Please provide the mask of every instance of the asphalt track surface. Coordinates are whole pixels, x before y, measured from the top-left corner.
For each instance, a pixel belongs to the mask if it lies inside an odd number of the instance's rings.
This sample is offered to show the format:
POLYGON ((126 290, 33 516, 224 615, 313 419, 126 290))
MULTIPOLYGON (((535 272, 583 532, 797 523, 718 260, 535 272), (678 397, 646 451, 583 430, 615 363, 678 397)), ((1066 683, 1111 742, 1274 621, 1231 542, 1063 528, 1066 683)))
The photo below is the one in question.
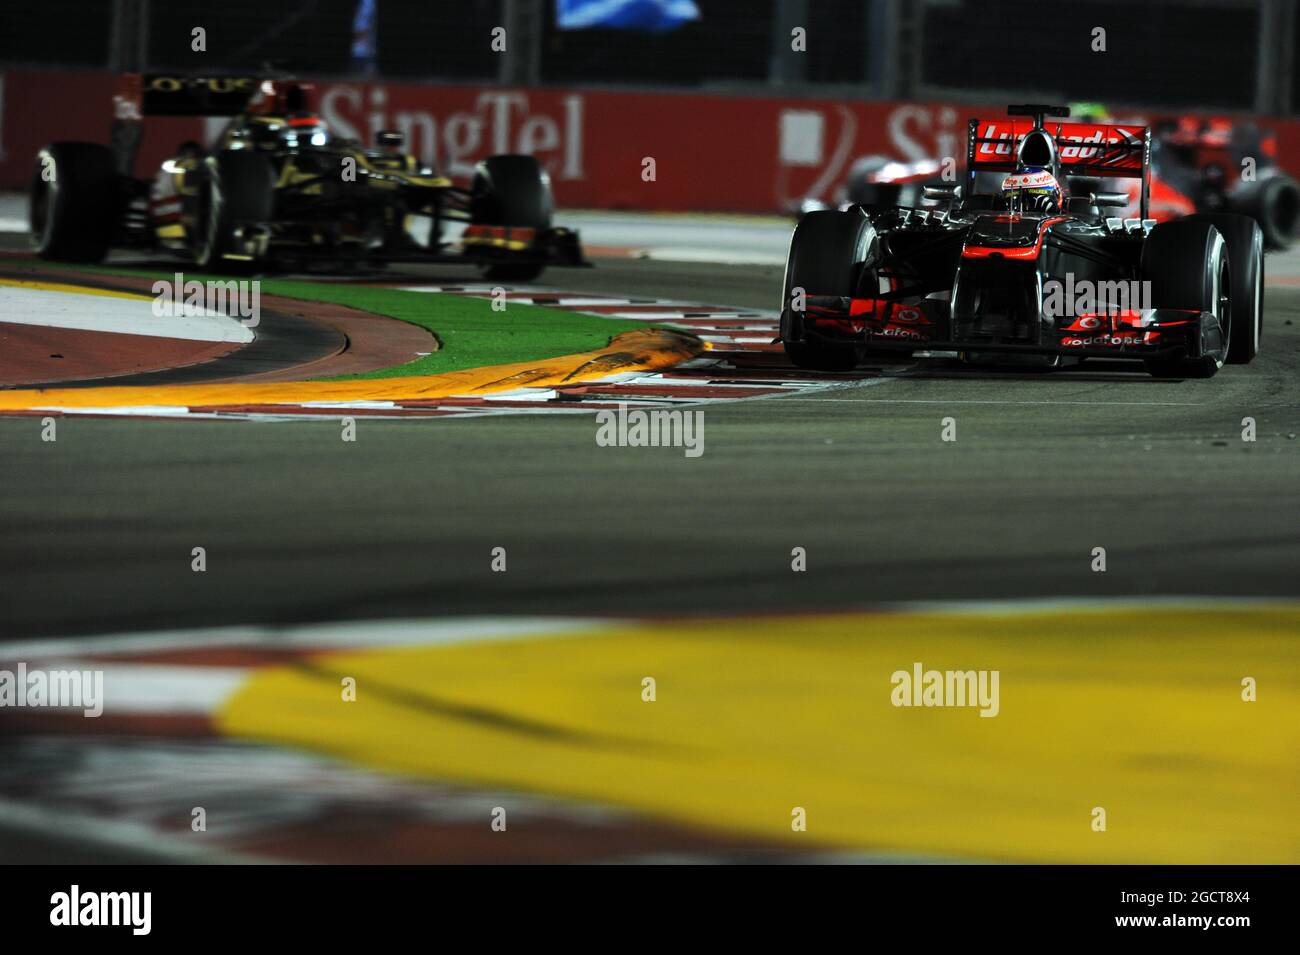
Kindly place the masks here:
MULTIPOLYGON (((660 615, 843 609, 918 600, 1186 595, 1295 597, 1300 556, 1298 287, 1269 287, 1262 356, 1251 366, 1230 366, 1210 381, 1159 382, 1139 372, 1095 362, 1064 372, 982 371, 947 363, 887 362, 876 377, 815 395, 708 405, 704 423, 705 454, 687 459, 679 448, 598 448, 591 416, 531 416, 428 420, 359 420, 356 443, 343 443, 337 421, 273 423, 61 418, 56 443, 41 442, 39 418, 0 419, 0 594, 5 638, 237 624, 483 614, 660 615), (191 573, 191 549, 206 548, 208 572, 191 573), (494 547, 507 548, 508 573, 491 572, 494 547), (794 547, 807 551, 807 572, 791 573, 794 547), (1090 569, 1097 546, 1106 549, 1107 573, 1090 569), (1241 440, 1245 417, 1256 421, 1257 441, 1241 440), (941 441, 944 418, 955 419, 956 441, 941 441)), ((603 259, 594 270, 556 270, 546 277, 555 287, 772 308, 780 288, 781 268, 603 259)), ((467 281, 464 270, 404 267, 417 280, 467 281)))

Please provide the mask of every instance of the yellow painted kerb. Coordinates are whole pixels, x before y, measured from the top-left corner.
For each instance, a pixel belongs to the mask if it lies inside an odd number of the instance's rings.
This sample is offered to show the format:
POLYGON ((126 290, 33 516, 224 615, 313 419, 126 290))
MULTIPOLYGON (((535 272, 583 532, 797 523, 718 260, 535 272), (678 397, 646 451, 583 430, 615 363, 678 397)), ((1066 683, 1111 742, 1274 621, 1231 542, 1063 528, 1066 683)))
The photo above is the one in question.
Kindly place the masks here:
POLYGON ((107 297, 136 300, 152 300, 154 296, 114 289, 99 288, 63 283, 4 278, 0 278, 0 287, 5 287, 36 291, 43 291, 90 296, 107 297))
POLYGON ((298 745, 375 767, 433 779, 532 791, 623 807, 699 827, 805 846, 979 860, 1110 863, 1300 863, 1300 650, 1300 608, 1282 604, 1201 609, 1070 609, 1030 612, 853 614, 753 619, 631 623, 529 639, 323 653, 310 666, 276 666, 258 672, 230 699, 218 718, 221 729, 237 737, 298 745), (917 664, 937 671, 998 671, 997 716, 981 717, 979 707, 894 706, 892 675, 917 664), (791 831, 793 808, 806 810, 807 831, 791 831), (355 678, 356 702, 340 698, 343 677, 355 678), (655 679, 655 701, 644 700, 645 678, 655 679))
POLYGON ((693 336, 666 330, 650 329, 627 332, 616 336, 608 346, 594 351, 549 359, 462 370, 436 375, 338 381, 265 382, 237 382, 185 385, 31 389, 0 391, 0 411, 91 408, 166 407, 211 407, 339 401, 409 401, 453 396, 489 394, 524 387, 552 387, 594 380, 619 372, 650 371, 674 365, 700 354, 704 345, 693 336))

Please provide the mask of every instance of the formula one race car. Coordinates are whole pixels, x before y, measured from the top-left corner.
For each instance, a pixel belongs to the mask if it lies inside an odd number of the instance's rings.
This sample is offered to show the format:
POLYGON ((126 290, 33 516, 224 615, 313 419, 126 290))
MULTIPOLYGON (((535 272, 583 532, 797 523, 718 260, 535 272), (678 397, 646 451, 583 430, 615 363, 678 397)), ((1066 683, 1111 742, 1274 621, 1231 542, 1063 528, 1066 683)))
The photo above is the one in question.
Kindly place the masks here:
POLYGON ((1258 352, 1263 318, 1263 235, 1255 220, 1231 213, 1201 214, 1157 225, 1148 215, 1151 137, 1148 127, 1044 121, 1070 116, 1066 106, 1010 106, 1011 120, 970 120, 966 186, 929 186, 926 197, 940 200, 938 208, 853 206, 844 210, 810 212, 800 221, 790 242, 779 336, 791 361, 801 367, 830 371, 853 369, 870 352, 955 352, 967 361, 1025 361, 1052 366, 1082 358, 1139 359, 1157 377, 1212 377, 1224 363, 1249 363, 1258 352), (1126 206, 1127 194, 1097 192, 1102 178, 1139 178, 1141 218, 1106 217, 1101 209, 1126 206), (992 172, 1004 174, 999 192, 974 195, 975 177, 992 172))
POLYGON ((1258 129, 1252 122, 1184 117, 1177 120, 1157 122, 1153 128, 1152 174, 1166 213, 1187 214, 1196 211, 1233 212, 1252 217, 1260 224, 1267 248, 1284 249, 1291 245, 1300 226, 1300 184, 1281 169, 1276 160, 1276 134, 1258 129))
MULTIPOLYGON (((923 204, 925 185, 943 185, 942 164, 939 159, 924 159, 907 162, 901 162, 882 155, 874 154, 860 157, 852 163, 843 184, 837 191, 834 207, 843 208, 854 204, 867 205, 898 205, 919 206, 923 204)), ((828 204, 814 197, 807 197, 800 203, 797 211, 801 214, 829 208, 828 204)))
MULTIPOLYGON (((1150 217, 1161 222, 1200 212, 1232 212, 1253 217, 1263 230, 1266 249, 1287 249, 1300 234, 1300 184, 1277 163, 1277 133, 1245 120, 1197 116, 1158 119, 1151 123, 1150 217)), ((834 207, 844 208, 851 204, 924 206, 924 186, 943 184, 940 159, 930 158, 902 162, 883 155, 865 155, 854 161, 835 193, 834 207)), ((1100 103, 1072 104, 1070 117, 1080 122, 1146 126, 1144 119, 1112 119, 1100 103)), ((1120 181, 1103 183, 1103 188, 1128 191, 1130 215, 1137 211, 1139 196, 1135 183, 1120 181)), ((810 196, 799 203, 799 213, 828 208, 828 204, 810 196)))
POLYGON ((101 261, 110 247, 166 248, 208 268, 248 268, 325 261, 351 268, 409 259, 477 264, 489 280, 528 281, 549 265, 585 265, 576 231, 553 227, 549 178, 533 156, 500 154, 481 160, 469 188, 461 188, 403 151, 403 136, 391 131, 378 132, 373 149, 334 136, 309 105, 310 87, 293 82, 242 77, 128 76, 121 78, 109 144, 57 142, 41 149, 32 181, 30 219, 33 247, 44 258, 84 262, 101 261), (142 117, 150 115, 232 117, 209 150, 192 140, 182 144, 149 181, 131 174, 142 135, 142 117), (452 220, 468 222, 456 253, 444 238, 444 225, 452 220))

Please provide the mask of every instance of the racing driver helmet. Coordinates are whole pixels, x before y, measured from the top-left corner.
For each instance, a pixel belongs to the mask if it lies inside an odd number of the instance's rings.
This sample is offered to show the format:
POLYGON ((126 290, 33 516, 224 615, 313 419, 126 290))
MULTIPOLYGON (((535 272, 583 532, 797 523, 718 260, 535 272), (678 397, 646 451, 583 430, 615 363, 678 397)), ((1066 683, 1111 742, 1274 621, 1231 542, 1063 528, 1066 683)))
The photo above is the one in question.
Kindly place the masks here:
POLYGON ((1007 209, 1048 213, 1061 211, 1062 203, 1062 191, 1058 182, 1049 170, 1041 167, 1021 167, 1004 178, 1001 188, 1003 204, 1007 209))

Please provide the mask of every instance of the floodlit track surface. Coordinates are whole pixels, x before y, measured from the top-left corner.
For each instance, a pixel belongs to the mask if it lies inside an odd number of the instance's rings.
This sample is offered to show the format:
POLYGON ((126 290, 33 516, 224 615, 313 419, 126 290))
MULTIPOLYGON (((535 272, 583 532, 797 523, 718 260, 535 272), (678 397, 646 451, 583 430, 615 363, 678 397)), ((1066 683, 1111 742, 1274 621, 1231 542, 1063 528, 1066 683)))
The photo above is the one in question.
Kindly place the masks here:
MULTIPOLYGON (((39 418, 0 420, 6 487, 1 544, 8 636, 207 624, 478 612, 615 612, 831 608, 898 599, 1141 594, 1292 595, 1300 559, 1297 331, 1300 290, 1270 286, 1263 355, 1251 367, 1231 366, 1209 381, 1163 382, 1094 364, 1052 375, 895 364, 841 389, 707 407, 703 456, 688 460, 679 449, 598 447, 594 418, 516 417, 421 423, 365 421, 356 443, 341 442, 337 421, 249 425, 60 419, 57 443, 41 442, 39 418), (193 575, 187 555, 194 546, 208 547, 213 570, 193 575), (487 556, 495 545, 509 547, 510 572, 491 574, 487 556), (808 548, 809 572, 790 574, 790 550, 808 548), (1108 573, 1089 573, 1089 553, 1107 547, 1108 573), (956 442, 940 441, 945 417, 955 418, 956 442), (1257 441, 1241 440, 1245 417, 1256 419, 1257 441)), ((614 292, 667 287, 678 297, 762 307, 779 287, 779 270, 631 262, 560 274, 566 287, 614 292)))
MULTIPOLYGON (((689 459, 677 448, 599 448, 592 416, 497 416, 470 420, 360 421, 356 443, 343 443, 337 420, 266 424, 61 418, 55 444, 40 441, 40 418, 0 419, 0 450, 6 490, 0 509, 4 636, 9 640, 220 625, 258 624, 271 647, 280 628, 298 623, 482 615, 693 615, 838 611, 906 601, 1187 596, 1295 598, 1300 555, 1299 400, 1300 291, 1286 272, 1291 260, 1271 261, 1263 356, 1251 367, 1230 366, 1210 381, 1164 382, 1099 362, 1061 373, 981 372, 950 364, 887 363, 838 388, 705 407, 703 456, 689 459), (195 546, 207 549, 207 572, 190 571, 195 546), (495 547, 507 548, 508 572, 491 571, 495 547), (790 570, 794 547, 807 551, 807 572, 790 570), (942 442, 943 418, 954 418, 957 441, 942 442), (1106 573, 1091 570, 1097 547, 1106 549, 1106 573), (1247 417, 1255 419, 1256 441, 1241 440, 1247 417)), ((771 310, 779 291, 780 267, 605 260, 594 270, 554 272, 554 287, 619 295, 647 295, 771 310)), ((662 831, 635 851, 676 846, 693 857, 736 858, 758 848, 662 831)), ((315 779, 329 768, 276 764, 259 779, 315 779)), ((431 282, 472 281, 465 272, 417 268, 395 277, 431 282)), ((101 851, 133 857, 130 830, 101 851)))

